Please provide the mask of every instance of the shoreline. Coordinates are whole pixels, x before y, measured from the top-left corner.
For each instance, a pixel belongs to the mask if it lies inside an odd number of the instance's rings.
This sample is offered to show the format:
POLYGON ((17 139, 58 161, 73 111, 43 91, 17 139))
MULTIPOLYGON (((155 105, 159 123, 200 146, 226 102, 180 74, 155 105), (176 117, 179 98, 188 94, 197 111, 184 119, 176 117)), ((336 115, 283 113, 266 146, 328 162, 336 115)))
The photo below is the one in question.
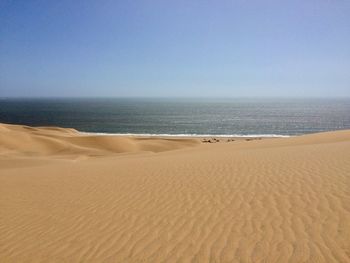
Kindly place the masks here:
POLYGON ((243 138, 286 138, 306 135, 310 133, 304 134, 291 135, 277 134, 185 134, 187 133, 178 134, 158 133, 160 134, 146 133, 120 133, 98 132, 91 132, 81 131, 71 127, 49 126, 30 126, 25 124, 3 123, 0 122, 0 125, 17 126, 26 127, 36 129, 34 128, 41 129, 41 128, 48 129, 61 129, 74 130, 82 135, 103 136, 111 136, 126 137, 143 138, 147 137, 158 138, 205 138, 209 137, 228 138, 238 138, 236 139, 243 138))
POLYGON ((156 138, 200 138, 216 137, 225 139, 226 138, 238 138, 236 139, 243 138, 287 138, 304 135, 305 134, 299 135, 290 135, 268 134, 249 134, 245 135, 241 134, 155 134, 139 133, 141 134, 133 133, 115 133, 93 132, 85 132, 79 131, 79 133, 83 135, 104 136, 117 136, 122 137, 149 138, 147 137, 156 138))

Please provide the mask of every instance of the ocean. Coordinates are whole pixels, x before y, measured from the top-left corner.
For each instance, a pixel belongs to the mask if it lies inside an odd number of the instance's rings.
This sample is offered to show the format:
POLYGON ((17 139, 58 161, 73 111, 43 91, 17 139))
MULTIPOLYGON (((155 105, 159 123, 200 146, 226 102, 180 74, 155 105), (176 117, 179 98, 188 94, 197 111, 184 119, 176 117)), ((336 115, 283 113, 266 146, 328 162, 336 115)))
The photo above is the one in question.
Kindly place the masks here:
POLYGON ((234 99, 189 99, 151 98, 81 98, 19 99, 1 98, 0 103, 0 123, 21 124, 33 126, 57 126, 74 128, 82 132, 108 134, 149 135, 194 136, 263 136, 267 137, 274 136, 291 136, 326 131, 345 129, 350 129, 350 99, 314 99, 260 98, 250 99, 246 98, 234 99))

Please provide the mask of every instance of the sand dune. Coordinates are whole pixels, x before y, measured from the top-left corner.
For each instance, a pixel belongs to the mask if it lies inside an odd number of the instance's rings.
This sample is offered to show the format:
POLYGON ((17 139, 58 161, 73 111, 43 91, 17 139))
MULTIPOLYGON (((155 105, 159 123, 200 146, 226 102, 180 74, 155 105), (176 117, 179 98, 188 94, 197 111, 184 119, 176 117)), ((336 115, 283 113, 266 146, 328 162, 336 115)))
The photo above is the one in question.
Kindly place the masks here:
POLYGON ((176 139, 154 138, 155 139, 112 136, 100 136, 83 134, 73 129, 69 129, 56 127, 33 127, 16 125, 0 124, 0 154, 11 154, 28 156, 62 155, 76 155, 80 154, 85 155, 100 155, 105 156, 109 154, 135 152, 158 152, 172 150, 192 146, 199 144, 199 140, 195 139, 176 139))
POLYGON ((350 131, 341 131, 286 138, 207 144, 195 139, 177 139, 112 137, 83 135, 72 129, 48 128, 38 128, 10 125, 0 125, 0 262, 350 262, 350 131))

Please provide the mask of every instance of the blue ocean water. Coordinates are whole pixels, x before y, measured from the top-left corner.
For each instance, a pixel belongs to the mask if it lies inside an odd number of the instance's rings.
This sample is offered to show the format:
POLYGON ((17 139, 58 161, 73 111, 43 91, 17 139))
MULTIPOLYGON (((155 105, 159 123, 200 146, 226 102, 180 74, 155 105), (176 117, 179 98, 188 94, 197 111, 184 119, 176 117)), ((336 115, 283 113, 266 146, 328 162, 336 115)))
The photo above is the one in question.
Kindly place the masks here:
POLYGON ((0 102, 0 123, 22 124, 36 126, 51 126, 70 127, 85 132, 122 134, 187 135, 194 135, 273 136, 297 135, 325 131, 344 129, 350 129, 350 99, 297 99, 275 98, 253 99, 195 99, 127 98, 61 99, 10 99, 2 98, 0 102))

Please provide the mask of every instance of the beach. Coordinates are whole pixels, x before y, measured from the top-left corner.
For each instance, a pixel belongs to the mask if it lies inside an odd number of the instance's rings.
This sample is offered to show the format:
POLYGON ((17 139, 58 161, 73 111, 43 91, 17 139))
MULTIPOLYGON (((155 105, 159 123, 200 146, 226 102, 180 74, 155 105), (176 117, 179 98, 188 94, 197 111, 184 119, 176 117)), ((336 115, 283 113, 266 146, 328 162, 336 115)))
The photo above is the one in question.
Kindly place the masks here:
POLYGON ((53 127, 34 127, 19 125, 0 124, 0 262, 226 262, 350 262, 350 129, 281 138, 185 138, 110 136, 84 134, 72 129, 53 127))

